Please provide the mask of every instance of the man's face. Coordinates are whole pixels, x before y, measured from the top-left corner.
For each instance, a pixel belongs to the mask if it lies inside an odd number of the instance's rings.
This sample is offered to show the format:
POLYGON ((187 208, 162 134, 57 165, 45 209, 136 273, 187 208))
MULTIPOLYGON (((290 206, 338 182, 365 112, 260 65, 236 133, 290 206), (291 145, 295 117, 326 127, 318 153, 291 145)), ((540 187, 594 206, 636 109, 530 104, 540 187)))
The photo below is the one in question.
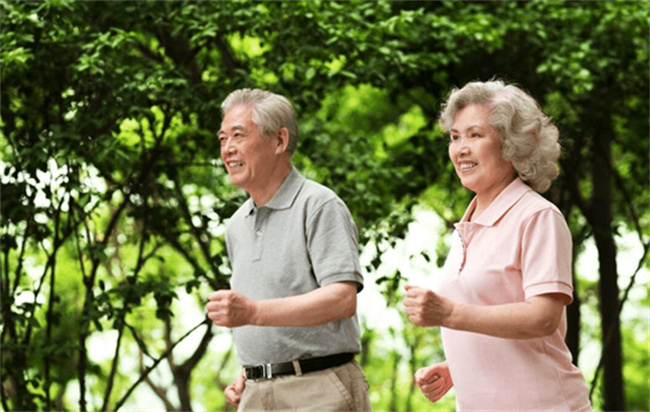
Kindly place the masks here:
POLYGON ((248 192, 258 190, 266 185, 271 173, 270 172, 277 160, 273 143, 274 139, 264 137, 260 129, 253 121, 253 109, 245 105, 235 105, 224 116, 218 136, 221 147, 221 156, 232 183, 248 192))

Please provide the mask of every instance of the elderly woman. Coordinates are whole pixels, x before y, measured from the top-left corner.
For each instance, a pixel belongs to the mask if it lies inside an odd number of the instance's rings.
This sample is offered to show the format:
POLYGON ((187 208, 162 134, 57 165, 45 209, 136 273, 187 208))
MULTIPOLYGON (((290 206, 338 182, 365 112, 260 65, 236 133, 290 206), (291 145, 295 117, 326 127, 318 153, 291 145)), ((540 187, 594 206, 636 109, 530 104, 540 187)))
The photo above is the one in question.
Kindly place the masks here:
POLYGON ((415 381, 429 400, 436 402, 453 386, 455 390, 458 410, 591 410, 587 387, 581 373, 572 363, 572 357, 564 341, 566 330, 565 306, 572 302, 572 241, 570 232, 560 211, 537 192, 545 192, 558 173, 555 163, 559 156, 558 131, 534 99, 517 87, 498 81, 469 83, 461 89, 452 91, 441 113, 440 124, 450 134, 449 155, 463 186, 476 194, 454 232, 438 291, 407 285, 404 305, 410 321, 422 326, 440 326, 447 361, 417 370, 415 381))

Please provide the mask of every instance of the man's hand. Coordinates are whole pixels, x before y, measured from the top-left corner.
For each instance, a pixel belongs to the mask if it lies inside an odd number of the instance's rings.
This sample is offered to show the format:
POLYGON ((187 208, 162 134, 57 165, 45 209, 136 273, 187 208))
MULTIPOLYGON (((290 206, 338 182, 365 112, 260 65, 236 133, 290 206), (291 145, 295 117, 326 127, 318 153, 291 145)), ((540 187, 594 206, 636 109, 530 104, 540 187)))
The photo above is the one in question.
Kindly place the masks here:
POLYGON ((435 293, 429 289, 409 285, 405 285, 405 291, 407 292, 404 304, 409 319, 414 323, 421 326, 446 326, 445 322, 452 313, 454 306, 453 302, 435 293))
POLYGON ((226 395, 227 402, 237 408, 239 405, 245 386, 245 379, 243 375, 240 375, 236 380, 227 387, 224 391, 225 397, 226 395))
POLYGON ((453 385, 453 382, 446 362, 419 369, 415 374, 415 382, 420 388, 424 395, 432 402, 436 402, 446 394, 450 390, 453 385))
POLYGON ((246 297, 237 292, 230 290, 221 290, 210 293, 209 297, 209 301, 206 305, 207 317, 212 320, 215 325, 232 328, 245 325, 254 324, 258 311, 258 303, 254 300, 246 297))

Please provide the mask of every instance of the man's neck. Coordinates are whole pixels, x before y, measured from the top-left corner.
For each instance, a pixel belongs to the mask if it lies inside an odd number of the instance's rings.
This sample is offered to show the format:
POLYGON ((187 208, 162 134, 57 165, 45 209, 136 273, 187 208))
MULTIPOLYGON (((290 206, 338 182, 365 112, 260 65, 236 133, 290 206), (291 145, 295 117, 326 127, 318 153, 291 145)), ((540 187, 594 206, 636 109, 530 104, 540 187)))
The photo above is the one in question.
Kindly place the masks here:
POLYGON ((255 189, 247 190, 250 196, 258 207, 266 204, 273 198, 284 182, 292 170, 292 164, 289 162, 284 164, 273 170, 272 174, 263 186, 255 189))

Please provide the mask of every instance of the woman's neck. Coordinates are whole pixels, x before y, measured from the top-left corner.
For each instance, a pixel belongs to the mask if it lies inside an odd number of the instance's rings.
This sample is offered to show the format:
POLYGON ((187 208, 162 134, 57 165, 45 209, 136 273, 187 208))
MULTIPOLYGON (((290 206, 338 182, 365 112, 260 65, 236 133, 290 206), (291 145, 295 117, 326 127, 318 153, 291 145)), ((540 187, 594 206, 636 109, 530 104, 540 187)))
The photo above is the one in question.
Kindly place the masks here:
POLYGON ((482 193, 476 193, 476 199, 475 208, 471 211, 468 217, 468 221, 472 222, 476 220, 485 210, 487 210, 494 201, 501 193, 507 187, 515 180, 516 176, 512 176, 511 178, 504 180, 497 186, 498 190, 492 190, 482 193))

